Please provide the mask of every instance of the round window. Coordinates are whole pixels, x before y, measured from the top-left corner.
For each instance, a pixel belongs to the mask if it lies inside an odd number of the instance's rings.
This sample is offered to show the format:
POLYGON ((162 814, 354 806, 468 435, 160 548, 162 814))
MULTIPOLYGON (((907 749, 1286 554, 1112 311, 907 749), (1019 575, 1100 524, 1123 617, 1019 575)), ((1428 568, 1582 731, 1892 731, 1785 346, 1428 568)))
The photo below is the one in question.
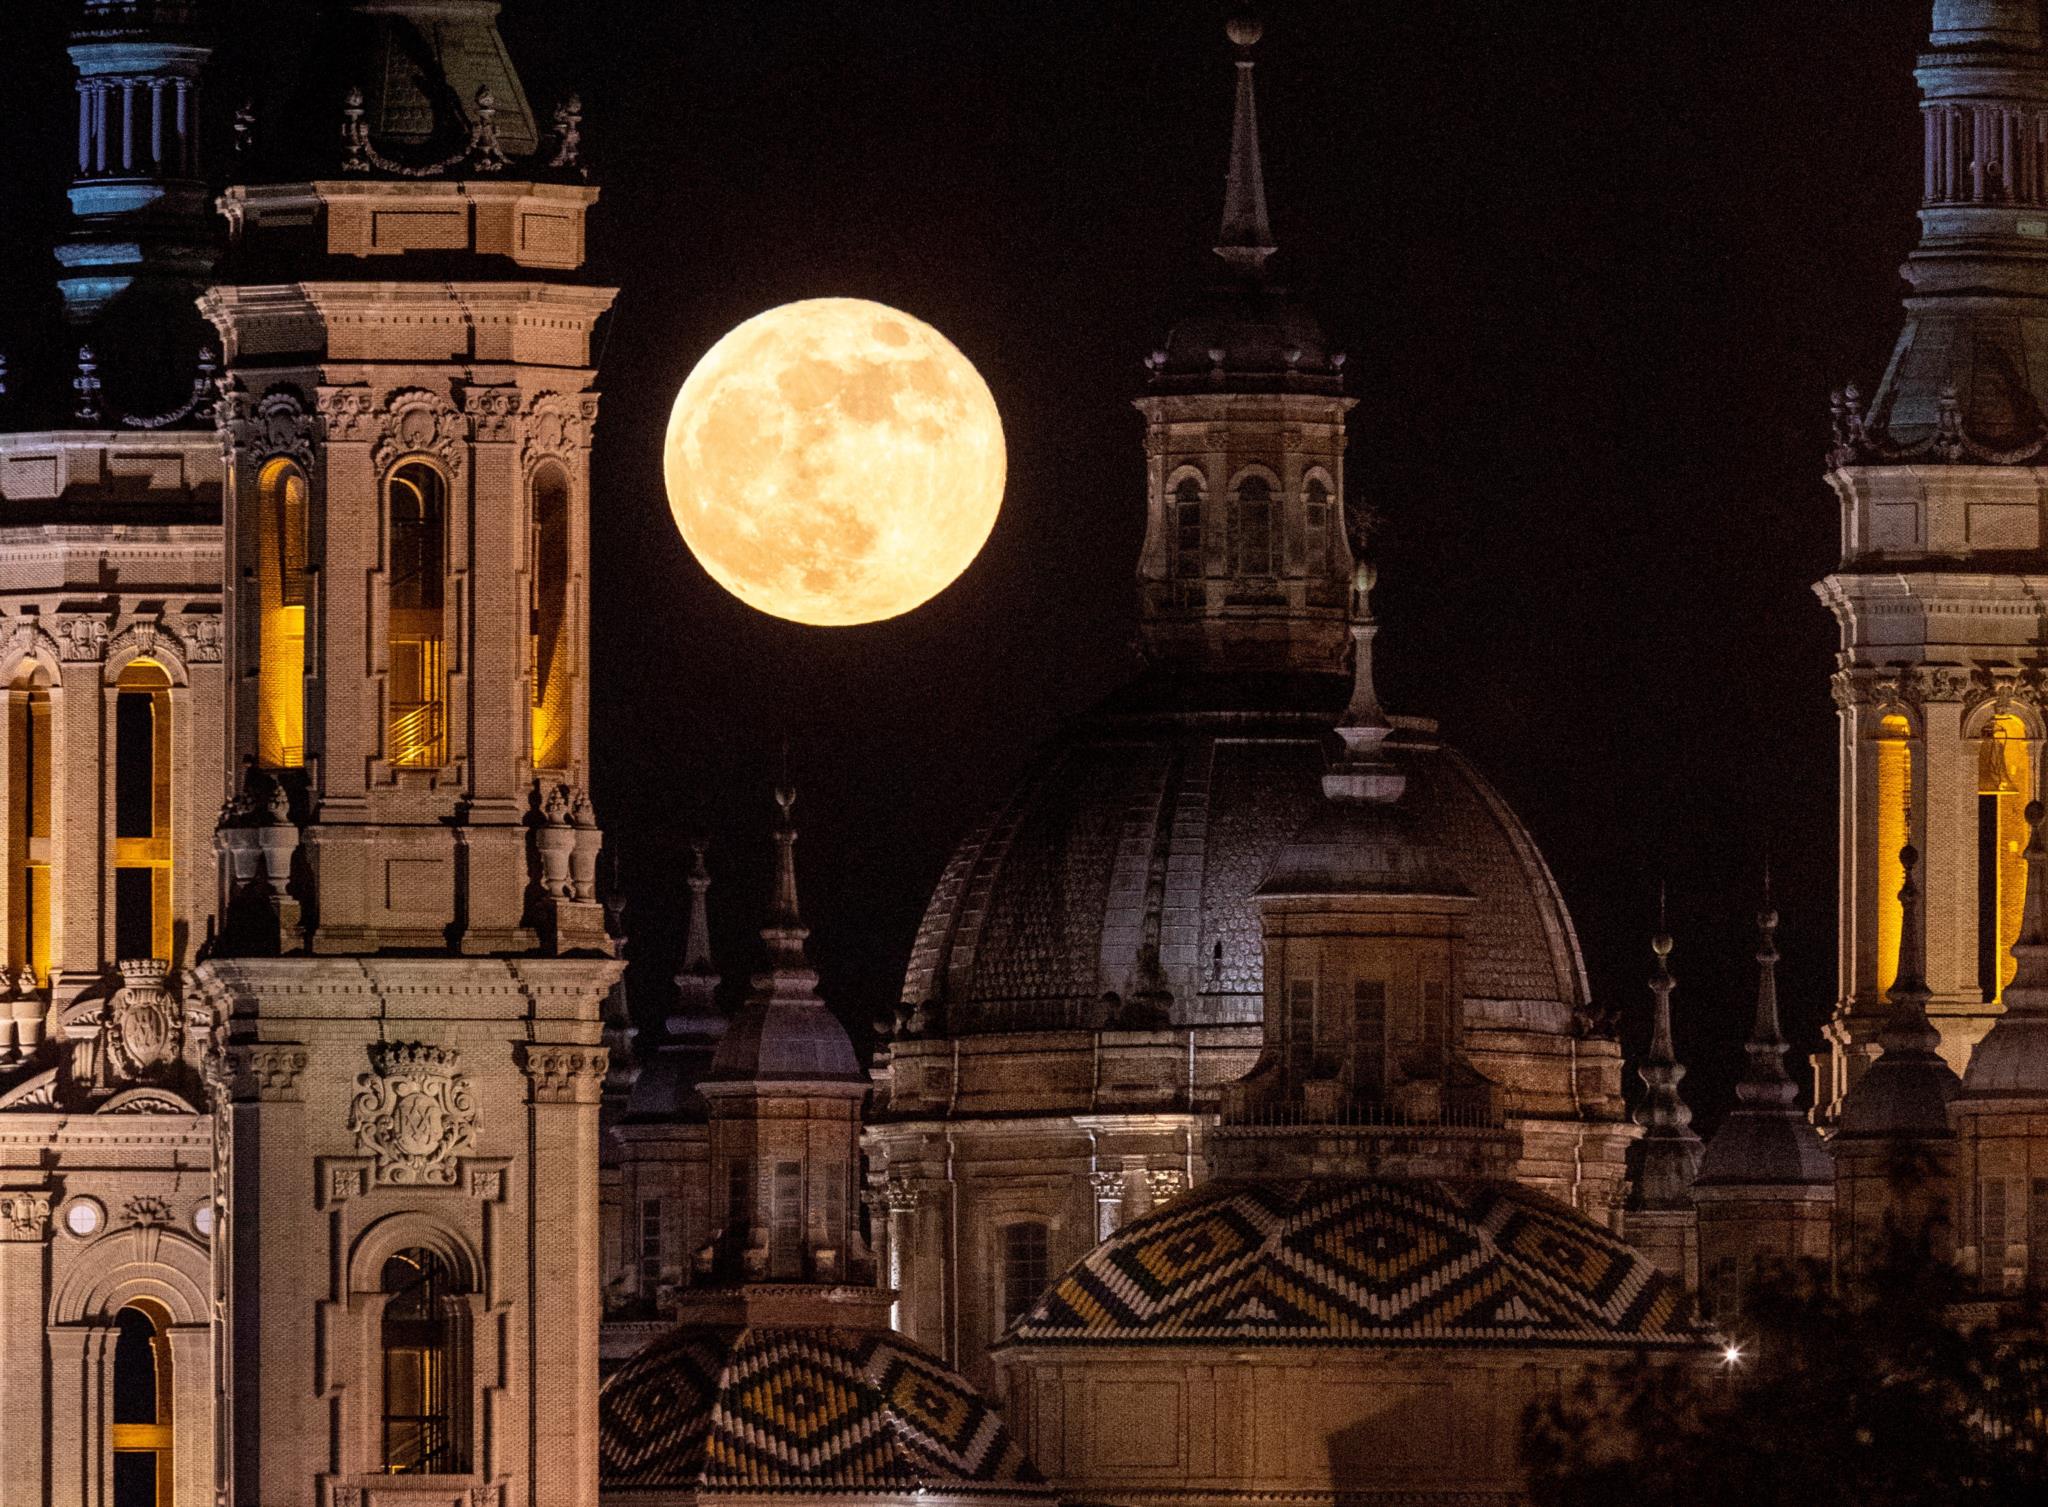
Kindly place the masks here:
POLYGON ((83 1237, 92 1235, 100 1229, 104 1220, 104 1211, 98 1202, 89 1198, 80 1198, 73 1201, 66 1210, 64 1216, 65 1227, 74 1235, 83 1237))

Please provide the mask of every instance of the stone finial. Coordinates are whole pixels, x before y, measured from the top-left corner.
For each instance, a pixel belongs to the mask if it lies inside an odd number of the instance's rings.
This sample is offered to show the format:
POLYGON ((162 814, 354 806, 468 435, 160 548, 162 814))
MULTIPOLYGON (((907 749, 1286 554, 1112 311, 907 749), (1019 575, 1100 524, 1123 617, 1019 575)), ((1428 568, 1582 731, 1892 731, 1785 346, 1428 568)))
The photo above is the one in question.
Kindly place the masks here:
POLYGON ((1637 1188, 1637 1205, 1647 1209, 1689 1207, 1692 1182, 1697 1172, 1702 1142, 1690 1128, 1692 1114, 1678 1090, 1686 1070, 1675 1057, 1670 998, 1676 983, 1667 963, 1673 948, 1660 889, 1659 926, 1651 945, 1656 964, 1648 985, 1655 1000, 1651 1044, 1638 1074, 1647 1092, 1633 1119, 1645 1130, 1641 1176, 1637 1188))
POLYGON ((237 164, 247 162, 254 147, 257 116, 256 106, 253 98, 246 98, 235 110, 233 118, 233 157, 237 164))
POLYGON ((365 97, 361 86, 351 86, 345 95, 341 133, 343 146, 342 171, 352 173, 368 173, 372 167, 369 158, 369 131, 365 118, 365 97))
POLYGON ((497 102, 488 84, 479 87, 475 96, 476 119, 472 131, 470 146, 471 166, 479 172, 497 172, 507 166, 509 159, 499 139, 496 122, 497 102))
POLYGON ((77 374, 71 384, 77 396, 75 416, 80 423, 95 424, 103 420, 102 384, 98 374, 98 365, 92 346, 82 345, 77 354, 77 374))
POLYGON ((1263 33, 1257 20, 1240 16, 1228 23, 1228 34, 1237 51, 1237 78, 1232 137, 1223 213, 1216 252, 1236 273, 1249 278, 1262 277, 1266 261, 1276 250, 1268 216, 1259 140, 1251 53, 1263 33))
POLYGON ((1901 929, 1897 967, 1888 996, 1892 1009, 1881 1039, 1886 1050, 1932 1050, 1939 1044, 1939 1034, 1930 1024, 1926 1011, 1931 996, 1924 970, 1925 926, 1924 906, 1916 875, 1920 853, 1910 841, 1899 852, 1904 877, 1897 897, 1901 907, 1901 929))
POLYGON ((583 109, 579 94, 571 93, 553 114, 558 147, 547 165, 553 168, 573 170, 580 176, 588 177, 588 172, 581 158, 583 109))
POLYGON ((1775 969, 1780 956, 1774 936, 1780 919, 1772 904, 1768 867, 1764 879, 1764 905, 1757 918, 1759 932, 1757 1001, 1752 1033, 1745 1049, 1750 1063, 1737 1088, 1738 1097, 1750 1103, 1792 1103, 1798 1093, 1782 1061, 1789 1047, 1783 1036, 1776 989, 1775 969))

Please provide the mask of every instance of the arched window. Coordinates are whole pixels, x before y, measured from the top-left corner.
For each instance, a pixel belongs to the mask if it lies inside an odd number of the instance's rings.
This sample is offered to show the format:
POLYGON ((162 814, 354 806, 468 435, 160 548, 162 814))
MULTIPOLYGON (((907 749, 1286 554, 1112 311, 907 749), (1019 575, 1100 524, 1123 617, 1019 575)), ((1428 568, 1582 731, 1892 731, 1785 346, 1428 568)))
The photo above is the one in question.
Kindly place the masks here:
POLYGON ((171 957, 172 942, 172 738, 171 679, 162 666, 147 658, 138 658, 125 665, 117 681, 115 741, 115 833, 114 954, 116 958, 171 957))
POLYGON ((24 667, 8 690, 8 780, 9 784, 8 877, 8 967, 17 974, 24 967, 32 969, 38 980, 47 978, 51 935, 52 778, 50 693, 47 673, 33 664, 24 667))
POLYGON ((1201 482, 1193 476, 1186 476, 1176 485, 1173 504, 1174 576, 1184 580, 1200 579, 1204 573, 1203 558, 1203 495, 1201 482))
POLYGON ((1999 1000, 2018 968, 2009 951, 2019 934, 2026 882, 2025 850, 2028 834, 2023 810, 2033 797, 2034 780, 2026 727, 2017 716, 1995 715, 1980 737, 1978 764, 1978 844, 1977 848, 1978 946, 1978 982, 1985 1001, 1999 1000))
POLYGON ((268 462, 259 479, 258 539, 256 544, 258 633, 257 760, 270 769, 297 768, 304 763, 307 572, 307 483, 303 471, 290 460, 268 462))
POLYGON ((1889 991, 1896 974, 1903 919, 1898 894, 1903 884, 1904 873, 1899 854, 1909 839, 1907 824, 1912 782, 1912 755, 1909 724, 1903 715, 1892 714, 1881 718, 1878 731, 1876 770, 1876 846, 1877 981, 1880 991, 1889 991))
POLYGON ((115 1317, 112 1447, 113 1453, 113 1507, 169 1507, 173 1500, 172 1364, 166 1316, 138 1303, 121 1309, 115 1317))
POLYGON ((572 753, 572 709, 569 622, 570 507, 567 477, 558 465, 543 466, 534 477, 531 553, 531 594, 529 619, 532 707, 532 760, 537 769, 567 771, 572 753))
POLYGON ((1239 577, 1260 577, 1274 575, 1275 563, 1274 536, 1275 512, 1270 483, 1263 477, 1252 475, 1243 478, 1238 487, 1234 507, 1233 543, 1235 552, 1233 574, 1239 577))
POLYGON ((383 1268, 382 1287, 387 1296, 382 1318, 383 1470, 391 1474, 459 1474, 469 1469, 469 1427, 466 1311, 444 1260, 431 1251, 413 1247, 389 1258, 383 1268))
POLYGON ((1305 544, 1304 553, 1305 564, 1313 574, 1328 570, 1331 556, 1331 530, 1332 514, 1330 489, 1320 476, 1311 476, 1303 487, 1305 544))
POLYGON ((389 486, 389 677, 387 689, 387 761, 398 767, 433 768, 446 763, 445 579, 447 515, 446 485, 440 473, 422 462, 408 462, 394 471, 389 486))
POLYGON ((1003 1226, 1000 1233, 1001 1243, 1002 1323, 1006 1329, 1034 1305, 1049 1283, 1049 1226, 1042 1221, 1024 1220, 1003 1226))

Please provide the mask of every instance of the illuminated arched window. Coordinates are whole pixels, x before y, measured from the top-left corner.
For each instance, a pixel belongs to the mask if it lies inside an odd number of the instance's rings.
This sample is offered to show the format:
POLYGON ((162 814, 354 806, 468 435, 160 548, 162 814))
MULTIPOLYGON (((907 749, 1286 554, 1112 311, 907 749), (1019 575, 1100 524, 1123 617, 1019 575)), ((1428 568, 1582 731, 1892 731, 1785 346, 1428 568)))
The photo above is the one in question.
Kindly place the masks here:
POLYGON ((446 485, 440 473, 422 462, 400 465, 389 482, 389 675, 387 687, 387 761, 397 767, 434 768, 446 763, 446 721, 445 586, 447 507, 446 485))
POLYGON ((52 775, 51 742, 51 705, 48 677, 38 666, 26 665, 8 689, 8 787, 10 792, 8 842, 8 967, 16 972, 30 966, 39 980, 47 977, 51 937, 52 775))
POLYGON ((1005 1225, 1001 1230, 1002 1323, 1006 1329, 1034 1305, 1049 1283, 1049 1226, 1042 1221, 1026 1220, 1005 1225))
POLYGON ((415 1247, 396 1254, 384 1264, 381 1286, 387 1295, 381 1323, 383 1419, 382 1469, 391 1474, 460 1474, 469 1468, 468 1362, 465 1306, 444 1260, 431 1251, 415 1247))
POLYGON ((2017 969, 2009 950, 2019 935, 2026 877, 2024 853, 2028 833, 2023 813, 2035 786, 2026 728, 2016 715, 1995 715, 1980 737, 1978 765, 1978 982, 1986 1001, 1999 999, 2017 969))
POLYGON ((122 1308, 115 1318, 111 1444, 113 1452, 113 1507, 169 1507, 173 1500, 172 1364, 167 1317, 151 1305, 137 1304, 122 1308))
POLYGON ((126 665, 117 680, 115 742, 115 853, 114 938, 116 958, 170 957, 172 945, 172 717, 170 679, 161 664, 139 657, 126 665))
POLYGON ((1250 474, 1239 483, 1233 509, 1233 574, 1240 577, 1270 576, 1275 573, 1276 553, 1274 545, 1276 514, 1270 483, 1262 477, 1250 474))
POLYGON ((572 706, 569 622, 570 516, 568 479, 561 468, 550 463, 536 473, 533 485, 530 626, 532 677, 532 760, 537 769, 567 771, 572 755, 572 706))
POLYGON ((1912 756, 1909 725, 1903 715, 1893 714, 1881 718, 1876 749, 1876 856, 1877 981, 1880 991, 1889 991, 1896 975, 1902 924, 1898 893, 1903 885, 1904 871, 1899 856, 1909 837, 1907 825, 1912 783, 1912 756))
POLYGON ((257 549, 258 671, 257 753, 259 764, 271 769, 296 768, 304 763, 307 572, 307 481, 299 467, 288 460, 274 460, 265 466, 260 476, 257 549))
POLYGON ((1186 476, 1175 487, 1172 517, 1175 576, 1181 579, 1199 579, 1203 574, 1203 494, 1201 482, 1193 476, 1186 476))

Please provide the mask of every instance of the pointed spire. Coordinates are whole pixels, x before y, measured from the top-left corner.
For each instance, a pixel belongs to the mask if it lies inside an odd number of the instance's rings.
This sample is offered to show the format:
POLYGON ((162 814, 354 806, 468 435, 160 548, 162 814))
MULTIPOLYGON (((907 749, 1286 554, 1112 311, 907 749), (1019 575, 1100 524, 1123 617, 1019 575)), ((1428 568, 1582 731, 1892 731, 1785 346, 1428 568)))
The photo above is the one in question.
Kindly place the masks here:
POLYGON ((1932 994, 1925 980, 1925 910, 1916 875, 1920 853, 1910 841, 1899 851, 1903 878, 1898 894, 1901 910, 1901 933, 1895 977, 1887 996, 1893 1008, 1881 1037, 1885 1051, 1901 1050, 1932 1051, 1940 1039, 1925 1013, 1932 994))
POLYGON ((1668 931, 1663 890, 1660 886, 1658 931, 1651 944, 1656 963, 1649 985, 1655 1000, 1652 1037, 1647 1056, 1637 1072, 1647 1091, 1633 1118, 1644 1130, 1641 1170, 1637 1181, 1635 1206, 1642 1209, 1689 1208, 1701 1150, 1700 1137, 1690 1129, 1692 1114, 1680 1095, 1679 1084, 1687 1071, 1675 1057, 1670 998, 1676 982, 1667 965, 1674 942, 1668 931))
POLYGON ((2005 1009, 1972 1053, 1963 1080, 1963 1099, 2048 1097, 2048 836, 2044 836, 2044 807, 2035 800, 2024 809, 2031 830, 2025 851, 2026 885, 2019 938, 2010 949, 2018 968, 2001 997, 2005 1009))
POLYGON ((1237 50, 1237 76, 1233 131, 1223 214, 1216 253, 1241 276, 1258 279, 1275 248, 1268 217, 1259 140, 1251 52, 1262 36, 1262 26, 1255 18, 1240 16, 1229 21, 1227 33, 1237 50))
POLYGON ((691 841, 692 862, 687 878, 690 896, 684 955, 674 980, 678 1000, 665 1025, 670 1037, 678 1040, 716 1037, 725 1030, 725 1021, 715 1002, 721 979, 712 956, 708 918, 707 894, 712 880, 706 862, 707 844, 701 838, 691 841))
POLYGON ((2044 839, 2043 805, 2037 801, 2028 803, 2024 813, 2029 826, 2029 838, 2023 855, 2027 869, 2020 934, 2010 951, 2018 964, 2014 978, 2004 993, 2008 1016, 2016 1010, 2022 1013, 2048 1015, 2048 839, 2044 839))
POLYGON ((1764 906, 1757 919, 1760 937, 1756 960, 1759 967, 1756 1010, 1751 1037, 1746 1048, 1750 1064, 1737 1087, 1738 1098, 1747 1103, 1792 1104, 1798 1093, 1783 1064, 1788 1045, 1782 1033, 1776 990, 1775 968, 1780 957, 1774 937, 1780 919, 1771 902, 1770 878, 1767 865, 1764 877, 1764 906))
POLYGON ((803 944, 809 933, 801 919, 794 860, 794 849, 798 834, 791 817, 797 793, 787 780, 774 791, 781 817, 774 836, 777 847, 777 868, 774 892, 767 924, 762 931, 763 939, 769 943, 771 962, 776 966, 806 967, 803 944))
POLYGON ((687 879, 690 897, 685 946, 681 969, 682 974, 700 976, 713 970, 709 932, 707 896, 711 878, 706 861, 707 843, 701 838, 691 841, 692 864, 687 879))
POLYGON ((1901 937, 1895 978, 1888 995, 1892 1008, 1880 1037, 1881 1052, 1845 1095, 1837 1122, 1836 1137, 1844 1144, 1860 1139, 1892 1141, 1946 1141, 1952 1137, 1947 1108, 1959 1090, 1959 1080, 1937 1051, 1940 1038, 1926 1014, 1931 994, 1924 977, 1925 911, 1916 876, 1920 853, 1909 841, 1899 853, 1904 878, 1898 896, 1901 907, 1901 937))
POLYGON ((1370 593, 1376 582, 1376 571, 1363 557, 1356 566, 1351 599, 1351 633, 1354 649, 1352 696, 1335 730, 1344 750, 1322 781, 1325 795, 1335 801, 1397 802, 1405 790, 1406 778, 1386 756, 1382 746, 1395 731, 1379 702, 1374 677, 1373 646, 1378 630, 1370 608, 1370 593))

